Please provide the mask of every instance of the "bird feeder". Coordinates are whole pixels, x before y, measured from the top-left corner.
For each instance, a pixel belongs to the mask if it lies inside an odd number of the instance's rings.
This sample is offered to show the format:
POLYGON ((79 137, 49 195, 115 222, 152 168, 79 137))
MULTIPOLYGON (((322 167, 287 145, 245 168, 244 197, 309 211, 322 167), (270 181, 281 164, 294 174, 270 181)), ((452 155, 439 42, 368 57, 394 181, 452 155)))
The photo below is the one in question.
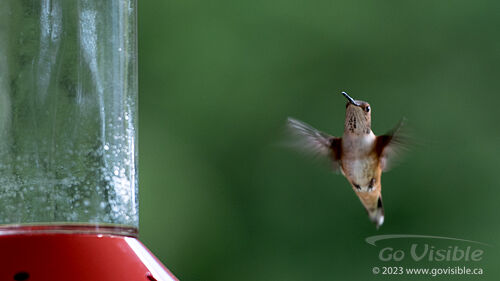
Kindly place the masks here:
POLYGON ((139 220, 138 207, 137 74, 136 0, 37 0, 33 1, 3 0, 0 9, 0 280, 177 280, 137 239, 139 220))

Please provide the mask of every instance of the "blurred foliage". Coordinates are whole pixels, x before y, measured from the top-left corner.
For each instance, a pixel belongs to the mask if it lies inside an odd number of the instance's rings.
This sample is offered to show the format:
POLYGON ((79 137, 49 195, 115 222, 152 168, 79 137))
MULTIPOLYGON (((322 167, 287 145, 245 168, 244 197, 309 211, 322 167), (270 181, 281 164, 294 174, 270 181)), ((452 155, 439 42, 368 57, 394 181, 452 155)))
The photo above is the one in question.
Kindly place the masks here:
MULTIPOLYGON (((365 280, 373 278, 372 267, 380 264, 377 250, 363 241, 369 235, 402 233, 449 236, 499 245, 500 223, 498 217, 499 179, 497 175, 500 138, 498 110, 500 85, 499 1, 305 1, 263 0, 245 1, 217 0, 211 1, 170 0, 139 2, 141 238, 181 280, 365 280), (334 135, 342 135, 345 105, 340 90, 346 90, 355 98, 371 102, 373 131, 381 135, 405 116, 417 143, 399 166, 383 176, 383 191, 387 220, 378 232, 369 221, 364 210, 344 178, 280 145, 286 116, 293 116, 334 135)), ((498 279, 498 248, 490 248, 482 262, 461 265, 484 268, 488 279, 498 279)))

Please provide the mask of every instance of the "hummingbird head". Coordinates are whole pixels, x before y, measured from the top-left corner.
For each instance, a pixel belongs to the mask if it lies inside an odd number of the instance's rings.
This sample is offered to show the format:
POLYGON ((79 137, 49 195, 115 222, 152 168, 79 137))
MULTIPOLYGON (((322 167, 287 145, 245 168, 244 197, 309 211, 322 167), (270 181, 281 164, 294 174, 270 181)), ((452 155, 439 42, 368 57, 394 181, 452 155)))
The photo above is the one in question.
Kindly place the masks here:
POLYGON ((365 101, 355 100, 349 96, 346 92, 341 92, 348 101, 346 107, 345 132, 354 134, 359 135, 366 134, 370 134, 371 130, 371 108, 369 104, 365 101))

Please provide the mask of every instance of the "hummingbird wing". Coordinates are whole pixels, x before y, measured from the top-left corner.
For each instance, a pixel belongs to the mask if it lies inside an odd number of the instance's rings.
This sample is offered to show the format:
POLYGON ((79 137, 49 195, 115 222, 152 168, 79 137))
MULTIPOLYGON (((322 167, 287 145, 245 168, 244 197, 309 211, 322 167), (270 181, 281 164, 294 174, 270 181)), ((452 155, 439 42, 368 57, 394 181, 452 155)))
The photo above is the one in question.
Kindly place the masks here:
POLYGON ((382 170, 385 171, 389 170, 403 150, 407 150, 409 141, 406 135, 401 132, 401 128, 402 128, 406 119, 402 119, 394 128, 384 135, 378 136, 376 139, 376 151, 380 158, 380 162, 382 170))
POLYGON ((317 157, 330 157, 333 163, 333 169, 338 171, 340 167, 341 145, 341 138, 334 137, 322 132, 303 122, 289 117, 287 121, 287 125, 295 140, 294 145, 308 154, 317 157))

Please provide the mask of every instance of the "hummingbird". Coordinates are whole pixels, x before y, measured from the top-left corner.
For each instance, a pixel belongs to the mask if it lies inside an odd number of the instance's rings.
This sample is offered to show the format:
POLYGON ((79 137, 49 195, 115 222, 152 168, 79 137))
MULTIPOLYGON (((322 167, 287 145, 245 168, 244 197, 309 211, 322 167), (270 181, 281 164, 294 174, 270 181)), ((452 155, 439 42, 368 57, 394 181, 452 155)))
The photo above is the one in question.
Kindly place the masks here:
POLYGON ((405 138, 400 132, 404 119, 393 129, 384 135, 376 136, 371 129, 371 108, 369 103, 351 98, 345 91, 341 93, 347 99, 344 129, 342 137, 335 137, 320 131, 305 123, 289 117, 287 124, 298 142, 299 147, 311 154, 329 158, 333 165, 333 170, 341 172, 350 184, 366 210, 371 221, 375 224, 377 229, 384 223, 384 210, 381 191, 381 178, 382 172, 387 171, 399 151, 405 148, 405 138))

